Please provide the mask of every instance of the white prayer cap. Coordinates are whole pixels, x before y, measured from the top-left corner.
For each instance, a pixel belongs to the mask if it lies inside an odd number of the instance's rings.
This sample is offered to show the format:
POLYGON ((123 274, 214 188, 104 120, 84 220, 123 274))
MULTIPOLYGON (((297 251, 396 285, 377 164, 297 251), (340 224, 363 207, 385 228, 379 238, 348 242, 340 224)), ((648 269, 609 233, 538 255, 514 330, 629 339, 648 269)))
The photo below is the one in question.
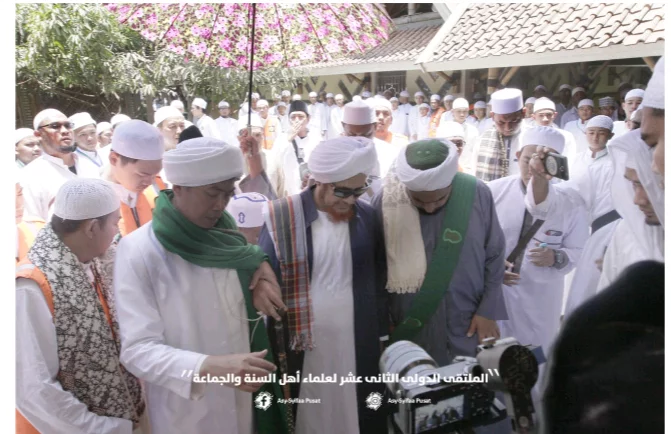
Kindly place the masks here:
POLYGON ((255 93, 257 92, 253 93, 252 92, 251 97, 253 99, 260 99, 260 97, 259 93, 255 93))
POLYGON ((42 122, 48 118, 56 116, 66 117, 63 113, 55 109, 49 108, 40 112, 35 116, 33 124, 34 130, 38 130, 42 122))
POLYGON ((556 111, 556 105, 551 99, 544 97, 537 99, 534 104, 533 111, 535 113, 542 110, 549 110, 556 111))
POLYGON ((640 98, 643 99, 644 97, 645 91, 642 89, 632 89, 627 93, 625 97, 625 101, 636 98, 640 98))
POLYGON ((605 107, 609 106, 614 107, 616 106, 615 100, 611 97, 605 97, 600 99, 599 100, 599 107, 605 107))
POLYGON ((281 96, 283 97, 287 96, 291 96, 291 95, 290 91, 286 90, 284 90, 281 92, 281 96))
POLYGON ((345 136, 320 142, 311 153, 308 162, 308 167, 314 179, 321 183, 333 183, 342 181, 360 174, 369 175, 375 168, 377 161, 377 155, 373 141, 363 137, 346 137, 345 136))
POLYGON ((465 133, 463 125, 458 123, 454 121, 449 121, 445 122, 441 122, 436 131, 436 138, 451 138, 458 137, 464 139, 465 137, 465 133))
POLYGON ((612 132, 614 124, 612 118, 609 116, 601 115, 597 115, 590 119, 587 123, 586 127, 587 129, 595 127, 606 129, 612 132))
POLYGON ((220 109, 226 108, 230 108, 230 104, 226 101, 223 100, 219 102, 218 107, 220 109))
POLYGON ((634 122, 641 123, 642 119, 642 110, 640 106, 639 105, 639 109, 634 110, 631 114, 630 116, 630 120, 634 122))
POLYGON ((332 93, 327 93, 326 96, 326 98, 334 98, 334 94, 332 93))
POLYGON ((418 108, 424 108, 428 110, 430 110, 430 108, 429 104, 425 103, 423 103, 419 105, 418 108))
POLYGON ((402 97, 408 97, 410 96, 408 92, 405 90, 401 92, 400 92, 399 96, 402 97))
POLYGON ((469 105, 468 101, 464 98, 458 98, 454 100, 453 105, 453 109, 469 109, 469 105))
POLYGON ((117 194, 110 183, 104 180, 95 178, 78 178, 67 181, 60 187, 56 195, 54 203, 54 215, 64 220, 72 220, 79 221, 97 218, 105 216, 120 208, 120 201, 117 194))
POLYGON ((204 110, 207 108, 207 103, 204 99, 200 98, 195 98, 192 103, 192 106, 195 106, 200 108, 204 110))
POLYGON ((446 101, 454 101, 455 99, 455 97, 453 95, 449 94, 445 96, 443 100, 446 101))
POLYGON ((262 210, 264 206, 268 201, 267 197, 259 193, 251 192, 236 195, 232 197, 226 209, 227 212, 235 219, 236 223, 239 228, 255 228, 263 226, 264 222, 262 210))
POLYGON ((302 96, 299 94, 294 94, 292 98, 293 101, 298 101, 302 99, 302 96))
POLYGON ((513 88, 505 88, 495 92, 491 96, 492 110, 495 114, 509 114, 517 112, 523 109, 524 105, 523 100, 523 96, 521 90, 513 88))
POLYGON ((82 112, 71 115, 68 120, 74 124, 73 130, 76 130, 85 126, 90 125, 96 125, 96 123, 89 113, 85 112, 82 112))
POLYGON ((212 184, 236 178, 240 178, 243 174, 243 156, 239 146, 228 144, 221 140, 208 137, 199 137, 179 143, 176 148, 165 153, 163 160, 166 176, 175 186, 194 187, 212 184))
POLYGON ((22 140, 29 137, 35 137, 34 132, 34 130, 27 128, 21 128, 16 130, 15 129, 14 137, 15 145, 19 143, 22 140))
POLYGON ((474 105, 474 109, 486 109, 487 105, 484 101, 477 101, 474 105))
POLYGON ((174 107, 170 106, 166 106, 158 109, 154 115, 154 126, 158 126, 165 120, 168 118, 178 118, 182 120, 184 119, 183 113, 174 107))
MULTIPOLYGON (((260 116, 256 113, 251 113, 251 127, 257 127, 263 129, 264 127, 263 123, 260 116)), ((240 117, 238 121, 238 131, 248 128, 248 115, 240 117)))
POLYGON ((399 102, 399 99, 397 97, 393 97, 388 101, 393 102, 399 102))
POLYGON ((262 99, 257 102, 257 108, 261 107, 262 106, 269 106, 269 104, 267 100, 262 99))
POLYGON ((572 91, 572 96, 579 92, 587 93, 583 87, 575 87, 572 91))
POLYGON ((281 101, 277 103, 277 107, 287 107, 287 104, 285 102, 281 101))
POLYGON ((104 132, 111 129, 112 127, 111 123, 107 122, 101 122, 97 124, 96 130, 96 134, 99 135, 104 132))
POLYGON ((441 99, 441 97, 437 94, 433 94, 432 96, 431 94, 430 101, 440 101, 441 99))
POLYGON ((458 150, 455 144, 448 140, 444 139, 430 139, 415 142, 409 145, 399 153, 396 160, 397 172, 397 177, 409 190, 417 192, 426 191, 433 191, 448 187, 451 183, 458 170, 458 161, 459 157, 458 150), (408 153, 421 152, 426 145, 441 146, 441 144, 447 147, 447 156, 439 166, 429 169, 421 170, 413 168, 408 162, 408 153))
POLYGON ((117 126, 119 124, 130 120, 132 119, 128 116, 124 114, 117 114, 111 118, 110 122, 113 128, 117 126))
POLYGON ((361 96, 358 95, 354 95, 352 98, 352 102, 357 101, 362 101, 362 100, 361 96))
POLYGON ((547 92, 547 88, 543 85, 539 85, 535 87, 534 91, 541 90, 543 90, 547 92))
POLYGON ((367 91, 363 91, 361 95, 364 98, 370 98, 371 96, 371 92, 367 91))
POLYGON ((336 94, 335 96, 335 100, 342 99, 344 99, 344 96, 341 94, 336 94))
POLYGON ((376 122, 374 111, 369 104, 361 100, 355 100, 345 105, 344 108, 342 122, 351 125, 368 125, 376 122))
POLYGON ((592 100, 590 99, 584 99, 579 102, 578 107, 579 108, 583 106, 587 106, 594 107, 594 104, 592 100))
POLYGON ((318 97, 318 94, 315 92, 310 92, 309 95, 310 98, 314 97, 318 97))
MULTIPOLYGON (((376 98, 370 99, 366 101, 374 111, 379 109, 385 109, 391 112, 392 108, 391 101, 386 99, 387 98, 381 97, 383 98, 376 98)), ((372 113, 375 114, 374 112, 372 113)))
POLYGON ((643 102, 643 106, 652 108, 664 110, 665 106, 664 97, 664 55, 657 62, 651 78, 648 83, 643 102))
POLYGON ((555 128, 547 126, 536 126, 526 130, 522 135, 521 139, 518 144, 518 151, 521 151, 525 147, 529 145, 542 145, 550 148, 561 154, 564 150, 565 146, 565 139, 562 133, 555 128))
POLYGON ((160 131, 155 127, 141 120, 131 120, 121 124, 115 129, 114 136, 112 143, 112 151, 126 157, 141 160, 153 161, 162 159, 164 152, 164 140, 160 131))
POLYGON ((172 102, 171 100, 170 106, 171 106, 183 112, 184 110, 184 105, 182 101, 180 100, 173 100, 172 102))
POLYGON ((531 97, 526 99, 524 104, 527 105, 532 104, 532 105, 536 102, 536 98, 535 97, 531 97))
POLYGON ((571 90, 571 86, 567 84, 563 84, 559 87, 559 91, 566 90, 572 91, 571 90))
POLYGON ((421 91, 417 91, 416 93, 415 91, 414 97, 420 97, 418 96, 425 97, 425 94, 421 91))

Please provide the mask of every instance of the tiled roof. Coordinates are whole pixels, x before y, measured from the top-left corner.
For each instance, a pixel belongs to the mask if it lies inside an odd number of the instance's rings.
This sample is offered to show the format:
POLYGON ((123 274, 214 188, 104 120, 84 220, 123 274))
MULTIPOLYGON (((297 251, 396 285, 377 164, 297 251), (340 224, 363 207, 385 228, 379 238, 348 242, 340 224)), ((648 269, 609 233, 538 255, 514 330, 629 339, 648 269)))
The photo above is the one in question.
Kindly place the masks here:
POLYGON ((413 63, 437 33, 441 26, 434 25, 425 27, 410 29, 395 29, 390 35, 389 39, 384 43, 365 53, 358 53, 339 58, 331 62, 314 65, 308 65, 307 68, 319 69, 343 66, 408 61, 413 63))
POLYGON ((603 48, 617 44, 628 46, 639 44, 648 44, 664 40, 664 4, 620 3, 593 3, 589 4, 569 3, 554 4, 540 3, 489 4, 470 4, 445 37, 422 62, 447 62, 494 56, 556 52, 569 55, 566 51, 591 48, 603 48))

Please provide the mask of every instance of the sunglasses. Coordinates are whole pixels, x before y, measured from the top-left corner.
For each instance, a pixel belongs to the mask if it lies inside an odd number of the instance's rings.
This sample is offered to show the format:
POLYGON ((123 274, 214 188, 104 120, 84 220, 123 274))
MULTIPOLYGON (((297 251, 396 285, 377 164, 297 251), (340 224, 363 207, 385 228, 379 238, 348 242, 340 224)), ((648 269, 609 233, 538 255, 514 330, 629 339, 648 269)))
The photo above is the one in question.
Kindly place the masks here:
POLYGON ((339 187, 334 184, 331 185, 334 187, 334 195, 339 198, 343 199, 352 196, 357 197, 357 198, 364 194, 370 187, 371 184, 368 180, 365 185, 359 188, 353 189, 343 187, 339 187))
POLYGON ((47 127, 54 130, 59 130, 63 127, 70 130, 74 128, 74 123, 70 122, 53 122, 55 123, 46 124, 38 127, 38 130, 42 128, 47 127))

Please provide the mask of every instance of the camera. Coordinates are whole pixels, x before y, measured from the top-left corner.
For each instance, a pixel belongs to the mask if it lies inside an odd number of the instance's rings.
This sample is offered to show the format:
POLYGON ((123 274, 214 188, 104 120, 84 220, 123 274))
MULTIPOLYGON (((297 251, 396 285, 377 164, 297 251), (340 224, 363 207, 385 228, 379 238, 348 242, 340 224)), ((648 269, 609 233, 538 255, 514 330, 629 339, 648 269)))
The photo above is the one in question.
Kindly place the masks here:
POLYGON ((544 161, 544 166, 547 173, 554 177, 564 180, 569 180, 568 161, 567 157, 559 154, 550 152, 546 154, 544 161))
POLYGON ((526 431, 534 426, 534 414, 530 392, 538 377, 538 356, 533 353, 541 351, 539 347, 522 346, 513 337, 496 341, 492 339, 479 346, 477 358, 459 356, 455 358, 452 364, 441 367, 419 346, 409 341, 399 341, 386 348, 380 360, 380 369, 384 374, 385 382, 391 397, 388 401, 393 405, 392 422, 396 434, 430 434, 460 432, 479 426, 489 425, 506 419, 510 412, 513 419, 513 432, 526 431), (496 398, 495 392, 504 392, 506 406, 496 398))

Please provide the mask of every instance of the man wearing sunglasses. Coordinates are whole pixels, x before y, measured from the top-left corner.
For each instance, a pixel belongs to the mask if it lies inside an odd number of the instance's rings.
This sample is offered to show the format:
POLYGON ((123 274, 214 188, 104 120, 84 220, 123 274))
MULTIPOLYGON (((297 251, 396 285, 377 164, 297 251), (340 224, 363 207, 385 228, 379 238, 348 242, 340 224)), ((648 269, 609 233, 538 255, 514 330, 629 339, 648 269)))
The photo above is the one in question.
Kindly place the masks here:
POLYGON ((35 136, 40 138, 43 153, 23 170, 21 183, 24 197, 24 211, 25 219, 31 221, 38 220, 49 221, 52 213, 52 206, 59 188, 68 180, 81 176, 86 177, 100 177, 96 173, 84 167, 75 152, 76 147, 73 132, 73 125, 63 113, 55 109, 46 109, 37 114, 34 121, 35 136))
MULTIPOLYGON (((287 352, 289 375, 313 376, 334 375, 340 378, 351 373, 362 378, 378 375, 381 343, 388 333, 388 314, 384 284, 384 266, 385 260, 380 223, 376 220, 373 208, 357 199, 368 189, 367 179, 377 162, 375 147, 371 140, 363 137, 342 137, 322 142, 311 152, 308 163, 315 185, 298 194, 269 203, 259 243, 268 256, 282 288, 283 300, 289 308, 283 326, 285 348, 278 349, 274 319, 268 324, 273 352, 287 352)), ((297 433, 386 433, 385 412, 367 409, 365 399, 372 392, 382 393, 385 385, 364 382, 340 384, 305 382, 291 387, 291 398, 320 399, 320 405, 293 405, 297 433)))

